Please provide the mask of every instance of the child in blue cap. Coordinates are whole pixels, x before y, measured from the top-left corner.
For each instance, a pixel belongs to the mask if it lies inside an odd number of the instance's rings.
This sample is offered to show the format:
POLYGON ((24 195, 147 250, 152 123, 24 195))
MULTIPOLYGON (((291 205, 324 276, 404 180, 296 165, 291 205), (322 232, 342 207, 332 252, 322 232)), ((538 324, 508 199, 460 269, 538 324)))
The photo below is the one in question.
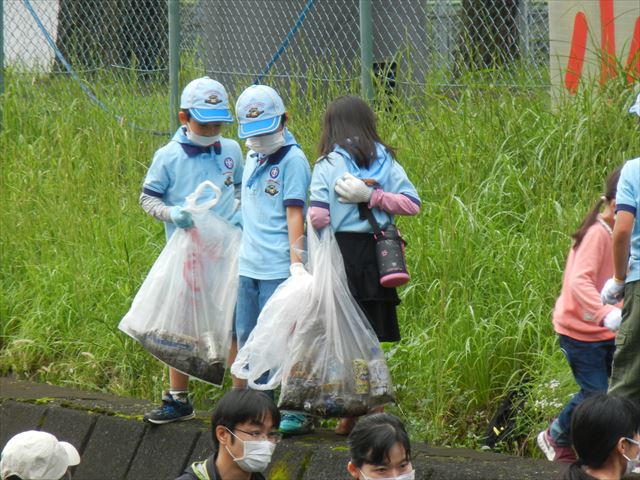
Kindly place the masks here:
MULTIPOLYGON (((259 314, 267 301, 279 285, 290 275, 303 275, 307 274, 296 252, 291 247, 304 233, 304 216, 311 173, 307 158, 286 126, 287 116, 282 99, 273 88, 263 85, 253 85, 244 90, 237 100, 238 137, 245 140, 249 151, 246 157, 244 174, 242 180, 242 200, 243 238, 240 251, 239 266, 240 277, 236 310, 236 329, 238 348, 243 346, 256 324, 259 314)), ((312 426, 311 418, 303 414, 283 412, 280 430, 288 434, 309 432, 312 426)), ((234 378, 234 386, 241 389, 246 386, 243 381, 234 378)))
MULTIPOLYGON (((140 199, 140 205, 148 214, 165 223, 165 230, 167 242, 177 228, 188 229, 194 225, 190 213, 182 209, 185 197, 193 192, 199 184, 206 180, 213 182, 222 192, 219 201, 212 209, 217 215, 235 224, 240 224, 241 220, 239 208, 240 191, 243 171, 241 148, 237 142, 221 136, 222 124, 233 122, 225 89, 219 82, 205 76, 191 81, 182 92, 179 115, 181 125, 169 143, 157 150, 145 179, 140 199)), ((144 420, 156 424, 192 419, 195 415, 193 407, 188 397, 188 376, 169 367, 170 389, 163 396, 161 406, 144 415, 144 420)), ((202 198, 203 203, 210 198, 202 198)))

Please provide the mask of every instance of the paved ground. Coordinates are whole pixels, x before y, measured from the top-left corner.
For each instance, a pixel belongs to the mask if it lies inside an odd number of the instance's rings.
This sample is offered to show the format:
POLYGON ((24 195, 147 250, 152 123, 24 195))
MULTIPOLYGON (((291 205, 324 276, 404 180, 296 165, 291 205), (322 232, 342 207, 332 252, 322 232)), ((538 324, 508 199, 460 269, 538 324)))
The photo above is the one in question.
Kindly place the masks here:
MULTIPOLYGON (((74 480, 173 480, 190 462, 207 457, 212 449, 207 423, 208 412, 201 412, 198 419, 178 424, 151 426, 141 421, 141 414, 152 405, 146 401, 10 379, 0 378, 0 449, 14 433, 30 429, 46 430, 75 445, 81 453, 82 461, 74 473, 74 480)), ((414 462, 418 480, 446 480, 557 479, 562 468, 545 461, 460 449, 427 448, 424 444, 414 443, 414 462)), ((279 444, 267 476, 272 480, 347 480, 346 467, 348 456, 345 438, 323 431, 312 435, 285 440, 279 444)))

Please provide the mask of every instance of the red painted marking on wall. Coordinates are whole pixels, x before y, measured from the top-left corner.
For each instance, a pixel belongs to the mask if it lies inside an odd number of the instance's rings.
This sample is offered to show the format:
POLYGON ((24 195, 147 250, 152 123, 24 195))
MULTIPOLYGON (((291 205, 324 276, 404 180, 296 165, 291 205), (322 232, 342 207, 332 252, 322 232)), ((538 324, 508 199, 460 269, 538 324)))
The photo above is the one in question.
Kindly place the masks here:
POLYGON ((580 80, 584 63, 588 32, 587 20, 584 12, 578 12, 575 17, 574 22, 573 34, 571 40, 569 56, 565 78, 565 86, 570 93, 576 93, 580 80))
POLYGON ((600 0, 601 34, 601 73, 600 78, 601 84, 604 84, 607 80, 616 76, 615 30, 614 7, 614 0, 600 0))
POLYGON ((640 16, 636 19, 634 31, 631 41, 629 54, 626 65, 628 74, 627 75, 627 79, 628 83, 633 83, 636 81, 640 81, 640 16))

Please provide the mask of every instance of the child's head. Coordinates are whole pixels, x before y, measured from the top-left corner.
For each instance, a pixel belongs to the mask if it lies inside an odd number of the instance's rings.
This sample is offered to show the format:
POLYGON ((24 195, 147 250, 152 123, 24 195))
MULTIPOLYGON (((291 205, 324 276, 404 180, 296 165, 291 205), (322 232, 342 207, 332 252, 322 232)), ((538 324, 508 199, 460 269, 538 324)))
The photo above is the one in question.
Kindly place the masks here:
POLYGON ((266 155, 272 154, 285 144, 284 135, 284 129, 287 119, 286 111, 282 100, 277 91, 267 85, 252 85, 243 91, 236 103, 236 114, 238 121, 238 138, 247 140, 247 147, 256 152, 266 155))
POLYGON ((263 392, 250 389, 232 390, 221 397, 216 406, 211 418, 213 441, 216 446, 220 444, 218 433, 220 429, 234 431, 238 426, 247 424, 268 427, 269 431, 278 429, 280 421, 280 413, 273 400, 263 392))
POLYGON ((599 214, 604 206, 607 211, 607 215, 613 223, 613 217, 615 210, 615 201, 617 190, 617 186, 621 170, 621 166, 609 174, 605 182, 604 188, 604 192, 594 206, 590 212, 586 215, 578 229, 572 234, 573 244, 573 248, 577 248, 580 244, 587 231, 596 221, 599 214))
POLYGON ((236 103, 236 114, 238 122, 238 137, 242 139, 269 134, 281 129, 284 121, 286 120, 286 110, 282 99, 276 90, 271 87, 264 85, 251 85, 244 90, 240 95, 236 103))
POLYGON ((68 468, 80 464, 80 457, 76 448, 68 442, 60 441, 52 434, 42 431, 29 430, 18 434, 9 439, 2 451, 0 463, 0 476, 3 480, 16 479, 33 480, 56 479, 67 478, 68 468))
POLYGON ((220 399, 212 415, 211 424, 215 454, 228 457, 236 463, 238 468, 246 472, 260 472, 265 470, 269 463, 276 443, 280 440, 281 436, 277 431, 280 423, 280 414, 278 408, 270 397, 263 392, 249 389, 242 390, 231 390, 220 399))
POLYGON ((211 145, 218 140, 221 129, 223 123, 233 123, 233 118, 229 109, 228 96, 222 84, 206 76, 192 81, 184 88, 181 97, 179 119, 187 128, 187 136, 194 144, 205 146, 211 145))
POLYGON ((352 431, 348 440, 351 458, 347 468, 353 478, 361 480, 375 479, 377 478, 412 479, 415 474, 411 462, 411 448, 408 434, 399 419, 392 415, 384 413, 378 413, 361 418, 352 431))
POLYGON ((574 411, 572 415, 571 428, 573 444, 579 458, 577 465, 595 469, 601 468, 610 461, 621 474, 625 472, 628 463, 640 457, 640 407, 631 400, 627 398, 604 394, 596 394, 584 400, 574 411))
POLYGON ((323 119, 321 136, 319 146, 319 153, 322 158, 330 153, 336 145, 346 150, 359 165, 367 167, 376 156, 376 143, 383 145, 393 156, 395 152, 392 148, 382 142, 376 130, 376 123, 375 114, 366 102, 357 96, 343 96, 333 101, 327 107, 323 119))

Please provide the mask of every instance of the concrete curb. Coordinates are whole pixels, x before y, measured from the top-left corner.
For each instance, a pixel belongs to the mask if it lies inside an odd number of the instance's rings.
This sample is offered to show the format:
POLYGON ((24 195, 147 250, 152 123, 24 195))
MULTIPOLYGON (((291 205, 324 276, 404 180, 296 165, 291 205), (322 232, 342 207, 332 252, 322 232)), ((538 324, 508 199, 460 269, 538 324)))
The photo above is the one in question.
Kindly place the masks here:
MULTIPOLYGON (((145 424, 139 416, 153 404, 145 401, 5 378, 0 378, 0 449, 16 433, 30 429, 38 429, 50 432, 77 447, 81 454, 82 462, 75 470, 73 480, 173 480, 193 461, 206 458, 210 454, 211 444, 205 413, 196 420, 182 423, 157 426, 145 424)), ((557 479, 563 467, 545 461, 469 450, 428 448, 421 443, 413 443, 413 463, 419 480, 466 480, 557 479)), ((316 434, 284 440, 277 448, 267 478, 275 480, 348 480, 346 466, 348 459, 346 440, 329 432, 320 432, 316 434)))

